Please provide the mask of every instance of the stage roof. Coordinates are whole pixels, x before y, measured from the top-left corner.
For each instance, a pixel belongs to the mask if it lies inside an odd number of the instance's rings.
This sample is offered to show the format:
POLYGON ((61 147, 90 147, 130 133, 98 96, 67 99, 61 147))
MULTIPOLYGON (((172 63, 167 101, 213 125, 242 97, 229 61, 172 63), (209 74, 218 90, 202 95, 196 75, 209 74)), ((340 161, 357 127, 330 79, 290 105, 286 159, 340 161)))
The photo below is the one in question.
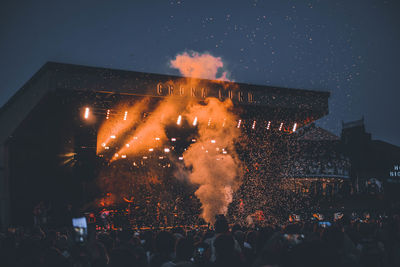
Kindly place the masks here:
POLYGON ((13 132, 34 107, 50 92, 63 92, 67 91, 100 95, 102 97, 108 97, 112 95, 148 96, 161 98, 170 96, 177 97, 189 97, 203 100, 208 97, 216 97, 222 100, 229 98, 233 101, 234 105, 247 110, 254 110, 259 113, 266 113, 270 114, 274 112, 289 113, 298 117, 293 120, 301 121, 300 124, 307 124, 328 114, 328 104, 329 92, 293 89, 269 86, 217 81, 193 78, 187 78, 174 76, 104 68, 52 62, 47 62, 0 110, 0 122, 3 129, 0 134, 0 139, 3 143, 13 132))

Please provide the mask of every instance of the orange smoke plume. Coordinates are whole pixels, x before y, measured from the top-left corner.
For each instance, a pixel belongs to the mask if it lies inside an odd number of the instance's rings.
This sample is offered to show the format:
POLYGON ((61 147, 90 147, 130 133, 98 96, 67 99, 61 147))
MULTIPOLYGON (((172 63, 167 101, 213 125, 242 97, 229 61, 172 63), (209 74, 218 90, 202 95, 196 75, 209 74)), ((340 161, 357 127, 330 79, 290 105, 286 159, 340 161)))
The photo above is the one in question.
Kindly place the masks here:
POLYGON ((174 59, 170 61, 170 66, 173 68, 178 69, 183 76, 187 77, 209 79, 214 80, 229 81, 227 71, 222 72, 222 74, 218 75, 220 69, 223 69, 224 65, 222 61, 221 57, 215 57, 208 53, 198 54, 200 53, 192 51, 190 52, 183 52, 182 54, 178 54, 174 59))
POLYGON ((240 134, 240 130, 234 126, 237 119, 235 115, 230 111, 233 103, 229 100, 222 102, 215 98, 208 98, 205 105, 196 104, 189 107, 186 116, 189 117, 197 116, 199 121, 198 136, 197 142, 191 145, 185 152, 183 156, 185 165, 190 168, 189 178, 190 182, 199 186, 195 194, 199 199, 202 205, 202 216, 205 221, 213 223, 217 214, 226 214, 228 210, 228 206, 232 202, 233 194, 239 187, 241 183, 241 170, 242 165, 235 152, 234 143, 240 134), (209 124, 210 117, 215 126, 209 124), (221 153, 224 151, 229 151, 229 153, 221 153))

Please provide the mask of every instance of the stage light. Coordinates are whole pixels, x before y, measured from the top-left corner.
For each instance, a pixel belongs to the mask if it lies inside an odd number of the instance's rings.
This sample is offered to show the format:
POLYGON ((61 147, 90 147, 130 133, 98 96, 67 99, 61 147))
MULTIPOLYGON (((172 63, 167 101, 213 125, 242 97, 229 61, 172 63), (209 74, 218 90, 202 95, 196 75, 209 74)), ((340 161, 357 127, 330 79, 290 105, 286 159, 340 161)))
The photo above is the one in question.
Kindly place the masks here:
POLYGON ((148 159, 148 157, 147 156, 143 156, 143 159, 148 159))
POLYGON ((160 155, 159 159, 163 159, 165 157, 161 156, 160 155))
POLYGON ((102 147, 105 147, 106 145, 106 143, 102 143, 102 147))
POLYGON ((223 154, 227 154, 227 151, 223 151, 223 154))
POLYGON ((252 125, 252 129, 254 130, 256 125, 256 122, 255 119, 252 125))
POLYGON ((293 130, 291 131, 295 132, 297 127, 297 123, 294 123, 293 130))
POLYGON ((158 137, 156 137, 155 140, 159 141, 161 139, 158 137))
POLYGON ((87 119, 89 118, 90 109, 87 107, 85 109, 84 118, 87 119))
POLYGON ((197 124, 197 117, 195 117, 193 122, 193 126, 196 126, 197 124))
POLYGON ((216 143, 216 140, 211 140, 211 143, 216 143))
POLYGON ((121 155, 121 158, 126 158, 126 155, 121 155))
POLYGON ((135 140, 137 140, 139 138, 136 136, 132 138, 135 140))
POLYGON ((165 148, 164 151, 165 153, 169 153, 170 151, 170 149, 169 148, 165 148))
POLYGON ((283 121, 280 125, 279 130, 280 131, 281 131, 283 126, 283 121))
POLYGON ((110 137, 111 139, 115 139, 117 137, 115 135, 111 135, 110 137))
POLYGON ((177 121, 177 125, 180 125, 181 123, 182 117, 183 116, 179 115, 177 121))
POLYGON ((226 118, 224 118, 223 122, 222 127, 224 127, 226 122, 226 118))
POLYGON ((193 139, 190 141, 195 142, 196 142, 196 139, 193 139))
POLYGON ((126 147, 130 147, 130 144, 126 144, 126 147))
POLYGON ((150 147, 149 152, 153 152, 154 150, 155 149, 151 148, 150 147))
POLYGON ((183 157, 179 157, 179 160, 183 160, 183 157))
POLYGON ((242 120, 239 120, 237 126, 237 128, 240 128, 242 120))
POLYGON ((174 142, 176 141, 176 138, 171 138, 171 141, 174 142))
POLYGON ((126 121, 128 113, 128 111, 125 111, 124 116, 124 120, 126 121))
POLYGON ((109 119, 110 111, 108 108, 106 115, 106 119, 108 120, 109 119))
POLYGON ((208 122, 208 126, 212 125, 211 124, 211 118, 209 118, 208 122))
POLYGON ((105 149, 108 150, 109 148, 110 147, 106 146, 105 149))
POLYGON ((272 121, 268 121, 267 130, 270 130, 271 122, 272 121))
POLYGON ((119 157, 119 154, 117 153, 116 152, 114 156, 117 158, 119 157))

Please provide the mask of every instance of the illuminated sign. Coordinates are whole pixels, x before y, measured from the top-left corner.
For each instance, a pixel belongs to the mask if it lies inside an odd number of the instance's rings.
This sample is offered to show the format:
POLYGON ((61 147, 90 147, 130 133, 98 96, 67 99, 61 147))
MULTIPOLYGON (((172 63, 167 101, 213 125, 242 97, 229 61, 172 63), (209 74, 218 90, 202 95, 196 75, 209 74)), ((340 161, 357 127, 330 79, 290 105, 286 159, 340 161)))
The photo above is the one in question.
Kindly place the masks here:
POLYGON ((390 171, 390 177, 400 177, 400 165, 394 165, 393 171, 390 171))
POLYGON ((400 183, 400 165, 394 165, 393 168, 394 169, 389 172, 390 179, 389 177, 387 181, 390 182, 400 183))
POLYGON ((174 96, 191 97, 204 99, 208 97, 215 97, 221 100, 230 99, 234 101, 246 103, 255 103, 254 94, 253 92, 246 91, 240 91, 232 89, 216 89, 211 90, 206 87, 199 87, 184 85, 177 85, 170 83, 161 83, 161 82, 157 84, 156 93, 159 96, 174 96))

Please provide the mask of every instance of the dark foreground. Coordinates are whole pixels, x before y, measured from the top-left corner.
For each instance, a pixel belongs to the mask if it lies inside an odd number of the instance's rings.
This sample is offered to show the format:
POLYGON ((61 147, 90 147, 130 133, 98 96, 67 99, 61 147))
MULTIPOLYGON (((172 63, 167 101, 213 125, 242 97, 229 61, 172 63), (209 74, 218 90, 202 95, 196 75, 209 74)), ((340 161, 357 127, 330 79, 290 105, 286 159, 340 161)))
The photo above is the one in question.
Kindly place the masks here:
POLYGON ((160 266, 164 267, 177 266, 400 266, 400 217, 398 213, 385 217, 380 217, 366 221, 352 221, 345 217, 335 222, 330 226, 322 225, 317 222, 303 222, 293 223, 282 226, 273 225, 261 227, 248 228, 237 225, 229 226, 224 216, 217 219, 214 230, 189 227, 185 228, 174 228, 170 230, 143 230, 139 231, 127 230, 102 232, 89 229, 87 242, 76 243, 71 229, 67 228, 56 229, 26 228, 17 228, 1 234, 0 266, 115 266, 160 266))

